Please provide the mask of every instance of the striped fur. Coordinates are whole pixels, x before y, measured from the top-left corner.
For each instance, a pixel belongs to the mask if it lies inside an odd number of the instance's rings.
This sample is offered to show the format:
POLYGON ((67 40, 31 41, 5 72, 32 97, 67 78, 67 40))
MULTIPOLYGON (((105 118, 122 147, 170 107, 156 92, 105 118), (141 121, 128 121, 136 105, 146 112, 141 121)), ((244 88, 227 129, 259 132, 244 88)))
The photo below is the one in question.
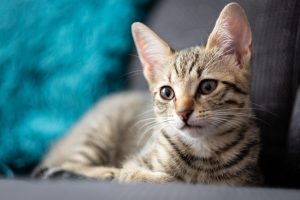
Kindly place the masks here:
MULTIPOLYGON (((182 181, 188 183, 221 184, 230 185, 256 185, 262 182, 258 166, 258 158, 260 146, 259 131, 255 123, 249 95, 250 85, 250 55, 244 50, 239 53, 226 53, 223 48, 209 44, 210 48, 204 47, 194 47, 176 52, 171 49, 156 35, 144 26, 135 24, 134 37, 144 68, 144 73, 149 85, 152 96, 145 93, 135 92, 122 93, 107 98, 102 101, 85 116, 66 136, 53 147, 36 172, 38 175, 42 170, 42 176, 51 178, 51 169, 62 169, 90 177, 128 182, 134 182, 139 181, 160 183, 174 181, 182 181), (216 87, 208 96, 198 91, 202 80, 216 80, 216 87), (175 97, 171 100, 167 100, 161 97, 161 88, 166 85, 174 89, 175 97), (178 113, 181 109, 192 110, 185 123, 178 113), (152 64, 164 66, 158 69, 152 64), (151 40, 155 41, 151 47, 151 40), (158 51, 154 48, 163 48, 158 51)), ((243 14, 240 7, 236 4, 231 4, 223 9, 230 9, 243 14)), ((209 41, 217 41, 216 37, 209 41)))

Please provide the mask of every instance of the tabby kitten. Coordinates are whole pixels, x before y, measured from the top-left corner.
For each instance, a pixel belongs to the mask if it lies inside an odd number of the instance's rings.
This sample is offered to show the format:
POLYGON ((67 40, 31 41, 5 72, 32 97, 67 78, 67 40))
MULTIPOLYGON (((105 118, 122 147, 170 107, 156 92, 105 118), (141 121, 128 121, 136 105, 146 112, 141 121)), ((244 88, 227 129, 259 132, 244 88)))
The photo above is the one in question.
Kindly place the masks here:
POLYGON ((133 92, 122 93, 107 98, 102 101, 85 116, 72 130, 69 134, 55 145, 36 171, 35 176, 50 178, 68 172, 98 179, 107 179, 125 182, 134 182, 138 181, 159 183, 174 181, 182 181, 188 183, 196 183, 238 185, 254 185, 260 183, 260 175, 257 162, 259 151, 259 131, 254 122, 249 96, 250 78, 250 63, 252 38, 248 21, 243 9, 236 3, 230 3, 223 9, 209 38, 206 47, 194 47, 179 51, 174 51, 158 36, 142 23, 133 23, 132 28, 132 33, 152 96, 145 93, 133 92))

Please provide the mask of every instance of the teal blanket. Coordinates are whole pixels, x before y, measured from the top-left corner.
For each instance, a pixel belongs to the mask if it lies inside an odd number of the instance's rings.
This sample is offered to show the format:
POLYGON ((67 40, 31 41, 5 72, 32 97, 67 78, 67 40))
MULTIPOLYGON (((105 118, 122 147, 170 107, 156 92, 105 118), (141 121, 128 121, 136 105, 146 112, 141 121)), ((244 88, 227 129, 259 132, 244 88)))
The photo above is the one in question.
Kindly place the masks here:
POLYGON ((41 158, 51 143, 61 137, 84 112, 102 96, 125 87, 124 76, 126 72, 126 61, 132 47, 132 41, 130 33, 130 26, 132 22, 143 18, 151 0, 0 0, 0 7, 0 126, 0 175, 10 176, 31 169, 41 158))

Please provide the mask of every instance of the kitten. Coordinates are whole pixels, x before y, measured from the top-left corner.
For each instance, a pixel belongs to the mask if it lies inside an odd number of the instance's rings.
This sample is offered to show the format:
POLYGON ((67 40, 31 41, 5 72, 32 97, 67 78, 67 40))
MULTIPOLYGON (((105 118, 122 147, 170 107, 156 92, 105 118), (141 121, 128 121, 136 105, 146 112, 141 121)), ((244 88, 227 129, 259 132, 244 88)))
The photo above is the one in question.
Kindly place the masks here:
POLYGON ((133 92, 122 93, 104 99, 94 108, 72 129, 70 133, 53 147, 34 175, 46 178, 59 176, 64 172, 68 172, 98 179, 106 179, 124 182, 134 182, 138 181, 159 183, 175 181, 182 181, 188 183, 222 184, 231 185, 254 185, 259 184, 261 180, 258 166, 259 142, 259 131, 254 121, 249 97, 250 79, 250 64, 252 37, 248 21, 243 9, 236 3, 230 3, 223 9, 209 38, 206 47, 194 47, 179 51, 174 51, 158 36, 142 23, 133 23, 132 28, 132 33, 144 71, 144 75, 149 85, 151 96, 145 93, 133 92))

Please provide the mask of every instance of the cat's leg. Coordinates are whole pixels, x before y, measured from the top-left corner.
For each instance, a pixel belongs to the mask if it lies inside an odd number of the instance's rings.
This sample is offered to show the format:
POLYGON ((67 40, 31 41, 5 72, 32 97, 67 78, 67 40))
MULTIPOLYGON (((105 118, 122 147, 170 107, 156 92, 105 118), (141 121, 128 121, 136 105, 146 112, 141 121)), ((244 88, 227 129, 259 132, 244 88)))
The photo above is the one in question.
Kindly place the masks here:
POLYGON ((174 177, 166 173, 162 172, 156 172, 141 168, 132 169, 124 168, 122 169, 121 169, 118 177, 115 177, 115 179, 121 182, 143 182, 156 183, 160 183, 173 182, 178 180, 174 177))
POLYGON ((61 166, 57 167, 47 167, 41 168, 35 172, 32 176, 33 178, 46 179, 93 179, 110 180, 114 179, 114 177, 118 176, 119 173, 118 173, 120 169, 111 167, 99 166, 94 166, 78 164, 70 163, 66 163, 61 166))
POLYGON ((112 180, 116 177, 119 176, 120 170, 119 168, 102 166, 97 166, 81 165, 71 164, 67 163, 63 165, 62 164, 62 169, 86 176, 89 177, 104 180, 112 180))
POLYGON ((64 179, 81 180, 95 180, 95 178, 90 177, 79 174, 71 171, 56 167, 51 167, 53 168, 45 168, 37 173, 32 175, 33 178, 44 179, 64 179))
POLYGON ((77 174, 80 176, 85 176, 91 178, 103 180, 113 180, 121 182, 141 182, 162 183, 176 181, 175 177, 163 172, 157 172, 151 171, 147 169, 141 168, 119 168, 100 166, 88 166, 82 165, 64 164, 61 168, 57 168, 57 170, 53 170, 52 169, 53 173, 49 172, 45 173, 47 177, 43 178, 57 178, 61 174, 68 172, 72 174, 77 174))

